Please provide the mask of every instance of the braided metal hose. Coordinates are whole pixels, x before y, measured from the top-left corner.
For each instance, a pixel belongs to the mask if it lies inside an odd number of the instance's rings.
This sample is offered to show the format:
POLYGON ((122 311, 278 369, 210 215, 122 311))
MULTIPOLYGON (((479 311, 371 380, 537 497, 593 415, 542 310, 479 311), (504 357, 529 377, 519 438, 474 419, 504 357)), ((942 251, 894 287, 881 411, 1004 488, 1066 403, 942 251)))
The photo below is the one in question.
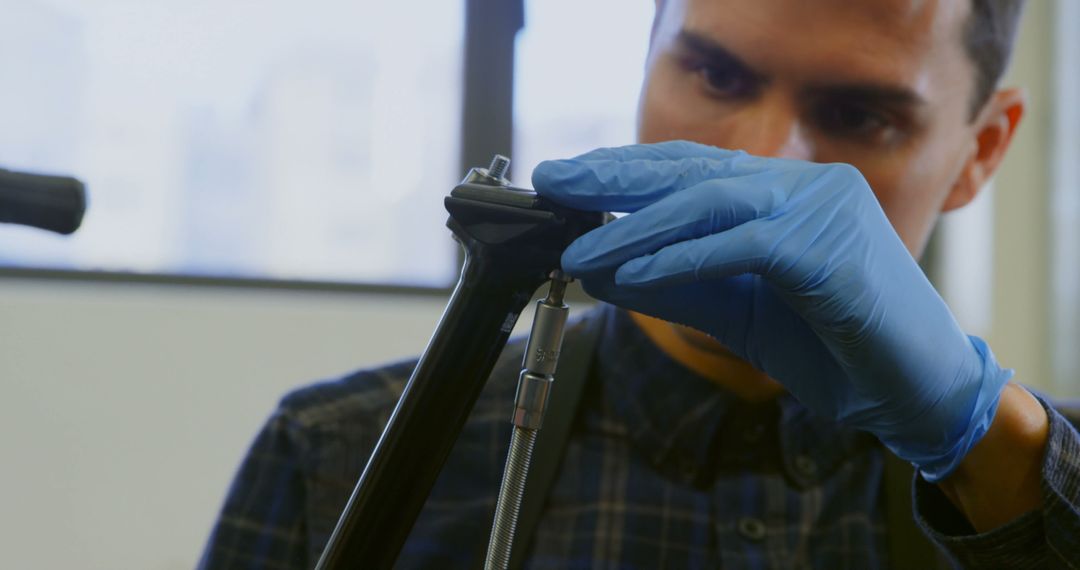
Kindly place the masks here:
POLYGON ((485 563, 485 570, 505 570, 509 564, 513 540, 521 502, 524 495, 526 479, 538 430, 522 428, 515 426, 506 463, 485 563))

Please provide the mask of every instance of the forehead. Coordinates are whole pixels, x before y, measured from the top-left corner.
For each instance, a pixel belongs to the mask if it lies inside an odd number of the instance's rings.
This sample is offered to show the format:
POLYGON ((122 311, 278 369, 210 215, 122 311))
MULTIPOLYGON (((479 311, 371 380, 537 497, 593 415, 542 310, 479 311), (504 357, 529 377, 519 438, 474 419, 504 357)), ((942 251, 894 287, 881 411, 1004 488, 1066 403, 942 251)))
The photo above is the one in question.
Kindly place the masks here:
POLYGON ((673 37, 684 29, 714 39, 754 69, 768 75, 804 81, 873 81, 904 84, 919 91, 929 89, 934 80, 956 72, 957 64, 967 61, 961 39, 971 0, 667 0, 657 28, 658 40, 673 37))

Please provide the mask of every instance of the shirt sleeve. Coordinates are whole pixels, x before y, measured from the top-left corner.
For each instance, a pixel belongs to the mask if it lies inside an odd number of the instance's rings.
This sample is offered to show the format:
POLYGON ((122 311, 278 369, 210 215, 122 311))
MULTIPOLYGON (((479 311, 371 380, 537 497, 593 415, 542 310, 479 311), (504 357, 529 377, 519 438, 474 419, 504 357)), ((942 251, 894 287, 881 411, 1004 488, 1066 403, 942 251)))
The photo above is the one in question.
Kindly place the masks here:
POLYGON ((1041 508, 1026 514, 996 529, 983 533, 977 533, 963 515, 947 498, 936 485, 927 482, 916 476, 914 487, 914 509, 917 522, 931 539, 951 555, 961 568, 979 569, 1080 568, 1080 435, 1069 421, 1040 398, 1050 420, 1050 433, 1042 468, 1042 486, 1043 502, 1041 508))
POLYGON ((214 526, 198 567, 203 570, 255 568, 264 569, 311 569, 315 561, 308 560, 307 535, 305 524, 305 479, 301 463, 305 446, 302 433, 280 408, 268 421, 256 438, 240 467, 228 491, 224 505, 214 526))

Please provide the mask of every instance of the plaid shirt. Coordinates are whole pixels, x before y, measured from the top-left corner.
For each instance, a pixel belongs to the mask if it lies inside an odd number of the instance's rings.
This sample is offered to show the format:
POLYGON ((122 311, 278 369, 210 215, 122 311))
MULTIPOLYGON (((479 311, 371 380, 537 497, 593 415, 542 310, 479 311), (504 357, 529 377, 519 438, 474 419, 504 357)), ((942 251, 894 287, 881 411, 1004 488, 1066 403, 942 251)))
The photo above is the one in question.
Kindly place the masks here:
MULTIPOLYGON (((776 568, 888 568, 882 488, 883 454, 873 438, 814 415, 788 395, 766 403, 746 403, 672 361, 646 338, 624 312, 606 306, 606 323, 575 426, 525 564, 532 569, 776 568)), ((304 388, 285 397, 252 446, 233 483, 200 564, 201 568, 313 568, 414 366, 411 361, 304 388)), ((511 342, 482 394, 397 561, 399 568, 476 568, 483 557, 511 432, 509 418, 524 343, 511 342)), ((916 518, 930 537, 967 568, 1080 568, 1080 436, 1062 416, 1050 409, 1051 435, 1044 465, 1044 507, 989 533, 977 534, 935 486, 915 481, 916 518)), ((567 344, 581 338, 581 325, 567 331, 567 344)))

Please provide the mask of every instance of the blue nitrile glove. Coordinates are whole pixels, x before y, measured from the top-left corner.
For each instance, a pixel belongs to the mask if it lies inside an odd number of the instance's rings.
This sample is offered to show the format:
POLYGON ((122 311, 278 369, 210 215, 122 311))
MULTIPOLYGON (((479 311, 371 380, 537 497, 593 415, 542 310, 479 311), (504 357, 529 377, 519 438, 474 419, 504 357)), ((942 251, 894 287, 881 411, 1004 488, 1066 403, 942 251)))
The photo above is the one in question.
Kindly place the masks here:
POLYGON ((574 159, 543 162, 533 173, 533 185, 542 196, 577 209, 631 213, 578 239, 562 255, 563 270, 582 280, 585 290, 598 299, 707 332, 730 350, 781 383, 808 408, 850 426, 873 433, 899 456, 917 465, 926 479, 935 482, 950 473, 990 426, 1001 391, 1012 372, 999 367, 986 343, 963 333, 890 224, 865 180, 853 166, 756 157, 684 141, 596 150, 574 159))

